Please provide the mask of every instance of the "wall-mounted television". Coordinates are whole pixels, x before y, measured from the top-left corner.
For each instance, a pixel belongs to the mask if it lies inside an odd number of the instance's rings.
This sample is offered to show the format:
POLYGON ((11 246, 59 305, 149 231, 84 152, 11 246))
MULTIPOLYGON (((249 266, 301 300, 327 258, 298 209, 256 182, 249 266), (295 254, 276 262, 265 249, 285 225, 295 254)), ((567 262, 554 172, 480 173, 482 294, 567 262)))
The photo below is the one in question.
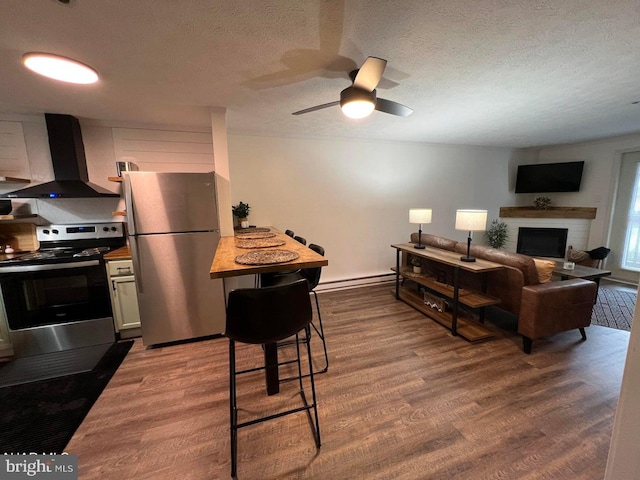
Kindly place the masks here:
POLYGON ((518 166, 516 182, 515 193, 535 193, 558 192, 578 192, 580 188, 583 169, 584 165, 584 161, 538 164, 522 165, 518 166))

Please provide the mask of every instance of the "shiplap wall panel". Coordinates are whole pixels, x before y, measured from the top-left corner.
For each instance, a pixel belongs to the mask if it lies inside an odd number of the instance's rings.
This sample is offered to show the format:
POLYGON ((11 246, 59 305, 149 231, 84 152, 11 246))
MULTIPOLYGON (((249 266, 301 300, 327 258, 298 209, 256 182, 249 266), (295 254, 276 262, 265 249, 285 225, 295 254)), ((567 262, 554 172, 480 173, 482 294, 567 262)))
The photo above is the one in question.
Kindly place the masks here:
POLYGON ((143 129, 112 128, 115 154, 117 161, 127 161, 135 163, 140 170, 155 171, 171 171, 204 172, 214 170, 212 137, 210 133, 175 131, 143 129))
POLYGON ((30 171, 28 158, 22 123, 10 121, 0 121, 0 176, 7 176, 30 179, 30 171))

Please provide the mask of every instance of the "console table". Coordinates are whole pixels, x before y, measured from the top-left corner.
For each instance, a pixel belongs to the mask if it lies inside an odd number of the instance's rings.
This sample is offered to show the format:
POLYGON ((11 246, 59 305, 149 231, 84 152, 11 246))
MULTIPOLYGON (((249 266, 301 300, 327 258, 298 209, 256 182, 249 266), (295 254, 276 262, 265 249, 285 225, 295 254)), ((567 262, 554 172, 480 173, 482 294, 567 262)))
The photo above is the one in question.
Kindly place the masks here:
POLYGON ((484 307, 499 304, 501 300, 486 294, 486 273, 503 269, 504 265, 479 259, 474 262, 464 262, 460 260, 461 254, 444 250, 428 247, 421 249, 416 249, 413 243, 391 245, 396 251, 396 267, 391 269, 396 272, 395 295, 397 300, 402 300, 449 329, 454 336, 459 335, 470 341, 478 341, 493 337, 493 332, 482 324, 484 316, 484 307), (438 264, 443 264, 453 267, 453 281, 451 285, 439 282, 436 278, 427 274, 414 274, 409 263, 409 256, 416 256, 438 264), (419 287, 426 289, 431 293, 451 301, 451 312, 438 310, 426 305, 419 287), (483 292, 464 288, 459 285, 459 274, 460 270, 483 276, 483 292), (459 305, 479 310, 480 324, 468 316, 461 314, 459 305), (410 280, 419 286, 417 291, 400 284, 401 278, 410 280))

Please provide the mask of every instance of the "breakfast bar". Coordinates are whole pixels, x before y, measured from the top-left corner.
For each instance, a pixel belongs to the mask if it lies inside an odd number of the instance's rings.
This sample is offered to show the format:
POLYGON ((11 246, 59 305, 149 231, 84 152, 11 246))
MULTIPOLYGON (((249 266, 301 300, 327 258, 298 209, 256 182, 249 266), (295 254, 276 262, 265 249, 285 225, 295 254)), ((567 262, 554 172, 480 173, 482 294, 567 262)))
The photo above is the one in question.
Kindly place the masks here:
MULTIPOLYGON (((214 279, 235 277, 245 275, 258 275, 264 273, 289 271, 304 268, 322 267, 327 265, 329 260, 271 226, 254 230, 263 230, 274 233, 272 237, 278 245, 273 247, 248 249, 238 247, 238 235, 221 237, 210 270, 210 277, 214 279), (294 259, 286 262, 255 264, 242 264, 235 260, 249 252, 273 252, 277 250, 290 252, 298 256, 294 259)), ((265 344, 264 349, 267 394, 272 395, 279 392, 279 378, 277 352, 277 344, 265 344)), ((240 232, 250 232, 252 229, 245 229, 240 232)))

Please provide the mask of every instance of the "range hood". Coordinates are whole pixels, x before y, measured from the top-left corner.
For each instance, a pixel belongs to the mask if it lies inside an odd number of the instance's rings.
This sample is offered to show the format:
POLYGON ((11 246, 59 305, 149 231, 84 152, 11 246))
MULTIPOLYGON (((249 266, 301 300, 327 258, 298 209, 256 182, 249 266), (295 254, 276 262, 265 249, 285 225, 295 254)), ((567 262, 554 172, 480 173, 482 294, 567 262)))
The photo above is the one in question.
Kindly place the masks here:
POLYGON ((0 195, 1 198, 85 198, 108 197, 119 197, 120 195, 89 182, 85 153, 80 126, 78 119, 70 115, 45 113, 45 115, 55 180, 0 195))

